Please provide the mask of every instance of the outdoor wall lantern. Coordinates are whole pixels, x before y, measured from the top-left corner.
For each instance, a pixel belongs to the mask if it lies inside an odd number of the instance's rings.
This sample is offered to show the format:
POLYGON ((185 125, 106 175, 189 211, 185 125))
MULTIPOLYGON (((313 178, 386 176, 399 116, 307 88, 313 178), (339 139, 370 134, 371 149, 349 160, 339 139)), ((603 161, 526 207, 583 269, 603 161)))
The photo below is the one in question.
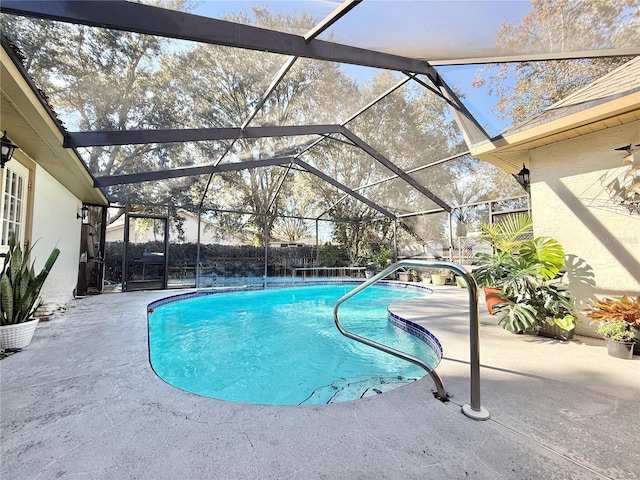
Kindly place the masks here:
POLYGON ((516 180, 522 185, 525 190, 528 190, 530 183, 530 170, 526 168, 525 164, 523 164, 523 167, 517 175, 515 175, 516 180))
POLYGON ((11 160, 14 150, 18 147, 7 137, 5 129, 3 136, 0 139, 1 146, 1 150, 0 167, 4 169, 6 163, 11 160))
POLYGON ((83 204, 82 208, 81 209, 81 214, 75 214, 77 215, 77 219, 82 219, 83 224, 87 224, 89 210, 88 206, 83 204))

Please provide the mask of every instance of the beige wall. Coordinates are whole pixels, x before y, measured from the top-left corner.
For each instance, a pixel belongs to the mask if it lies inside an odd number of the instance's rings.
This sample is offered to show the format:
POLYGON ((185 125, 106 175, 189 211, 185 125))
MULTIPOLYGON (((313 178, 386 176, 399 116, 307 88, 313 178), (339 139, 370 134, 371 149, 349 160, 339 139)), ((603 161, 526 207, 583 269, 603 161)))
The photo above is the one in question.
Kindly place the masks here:
MULTIPOLYGON (((240 244, 243 242, 239 238, 227 236, 223 238, 218 237, 212 229, 207 228, 207 223, 203 220, 201 236, 200 240, 202 244, 209 244, 232 245, 240 244)), ((189 243, 196 243, 198 239, 198 226, 197 217, 185 213, 180 215, 185 219, 182 226, 184 233, 184 242, 189 243)), ((108 242, 124 241, 124 215, 118 221, 107 227, 105 239, 108 242)), ((134 227, 129 231, 129 241, 132 243, 145 243, 155 240, 150 230, 142 231, 134 227)), ((177 231, 170 229, 170 241, 180 243, 177 238, 177 231)))
POLYGON ((77 283, 79 263, 81 227, 81 220, 76 218, 77 213, 81 211, 82 202, 78 199, 41 167, 36 165, 34 188, 33 209, 32 240, 35 244, 32 258, 35 262, 36 272, 40 270, 53 248, 57 246, 61 252, 57 261, 43 287, 41 294, 45 302, 52 306, 60 306, 65 304, 73 298, 73 292, 77 283))
MULTIPOLYGON (((614 149, 629 144, 640 144, 640 121, 531 150, 530 155, 532 184, 531 189, 532 210, 535 234, 554 237, 562 243, 568 256, 567 268, 571 291, 576 295, 579 309, 584 308, 589 300, 626 293, 640 295, 640 215, 631 215, 620 207, 615 207, 605 192, 599 179, 604 174, 613 172, 620 168, 625 153, 614 149)), ((584 316, 576 331, 580 334, 595 335, 595 327, 584 316)))

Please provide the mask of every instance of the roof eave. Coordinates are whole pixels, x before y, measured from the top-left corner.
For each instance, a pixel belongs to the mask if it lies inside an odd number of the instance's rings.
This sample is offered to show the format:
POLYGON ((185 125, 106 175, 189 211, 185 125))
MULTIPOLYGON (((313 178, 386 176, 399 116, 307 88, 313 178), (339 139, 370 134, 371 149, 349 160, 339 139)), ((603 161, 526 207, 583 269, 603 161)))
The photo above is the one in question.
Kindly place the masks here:
POLYGON ((542 146, 551 144, 604 129, 616 124, 628 123, 640 119, 640 90, 632 93, 598 105, 510 134, 504 134, 494 138, 489 141, 474 145, 470 150, 472 155, 495 165, 515 175, 522 168, 522 164, 528 164, 529 151, 542 146))
POLYGON ((64 132, 52 111, 46 106, 46 102, 14 58, 3 41, 3 47, 0 52, 1 74, 2 79, 1 88, 3 100, 9 108, 3 109, 2 128, 7 130, 10 137, 20 148, 25 153, 79 199, 87 204, 108 205, 108 201, 103 192, 93 186, 94 179, 75 150, 63 148, 64 132))

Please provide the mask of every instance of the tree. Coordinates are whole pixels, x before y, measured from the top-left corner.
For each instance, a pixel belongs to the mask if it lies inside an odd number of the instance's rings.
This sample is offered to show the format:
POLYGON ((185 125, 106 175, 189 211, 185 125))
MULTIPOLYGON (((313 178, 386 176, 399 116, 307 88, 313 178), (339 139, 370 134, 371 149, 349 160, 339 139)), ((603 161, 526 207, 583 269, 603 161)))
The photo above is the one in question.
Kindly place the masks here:
MULTIPOLYGON (((504 23, 497 34, 496 43, 508 52, 528 53, 551 52, 569 52, 573 50, 593 50, 601 48, 622 48, 628 46, 637 46, 640 42, 640 7, 637 0, 531 0, 531 13, 524 16, 519 24, 504 23)), ((503 64, 491 64, 479 69, 472 85, 478 87, 489 83, 489 93, 499 97, 495 111, 501 120, 511 120, 515 124, 523 121, 629 60, 625 57, 612 57, 503 64)))
POLYGON ((455 236, 465 236, 468 227, 478 228, 481 223, 488 221, 481 214, 484 210, 470 204, 504 198, 514 197, 525 194, 522 188, 512 175, 487 162, 475 159, 468 154, 456 160, 447 163, 447 167, 452 175, 452 181, 447 187, 444 197, 452 206, 462 206, 451 212, 456 223, 455 236))
MULTIPOLYGON (((177 68, 181 90, 189 92, 188 100, 191 119, 195 126, 222 127, 243 125, 252 116, 256 103, 260 100, 274 76, 286 61, 285 56, 210 45, 199 45, 179 56, 177 68)), ((265 101, 262 107, 253 118, 251 125, 286 125, 320 123, 335 120, 324 106, 332 104, 333 97, 349 97, 338 93, 349 85, 335 63, 299 59, 265 101)), ((248 212, 252 214, 248 221, 238 227, 251 230, 257 244, 263 244, 265 236, 269 235, 277 217, 292 206, 284 201, 290 195, 297 194, 301 199, 297 203, 297 215, 304 216, 301 207, 309 203, 301 198, 305 192, 293 189, 291 176, 285 167, 273 167, 249 169, 221 174, 225 189, 230 188, 233 193, 220 195, 217 191, 215 201, 217 207, 248 212)), ((310 143, 312 139, 299 137, 243 139, 235 141, 203 143, 200 147, 200 155, 215 162, 253 161, 258 159, 294 155, 304 146, 310 143)), ((293 26, 302 31, 310 30, 314 24, 311 17, 303 13, 298 17, 282 14, 272 14, 264 7, 253 7, 253 21, 245 14, 233 15, 229 20, 268 28, 283 25, 293 26)))
MULTIPOLYGON (((188 114, 173 84, 172 67, 174 54, 172 41, 152 36, 2 15, 3 32, 16 32, 14 41, 24 55, 24 66, 47 96, 68 130, 113 130, 174 128, 188 123, 188 114)), ((147 144, 88 148, 81 152, 89 171, 97 176, 155 170, 192 164, 190 145, 177 145, 147 144)), ((185 194, 196 179, 179 180, 109 188, 110 197, 131 202, 168 202, 186 198, 185 194)), ((180 9, 189 6, 184 0, 168 0, 157 3, 162 6, 180 9)))
MULTIPOLYGON (((403 170, 431 163, 449 156, 458 149, 462 139, 453 121, 446 114, 446 103, 423 87, 414 82, 410 82, 374 105, 354 120, 348 123, 347 127, 376 150, 403 170)), ((389 180, 395 174, 359 148, 347 146, 338 142, 324 143, 312 151, 309 162, 366 198, 394 213, 406 213, 435 208, 435 203, 415 188, 399 178, 389 180)), ((318 197, 324 199, 326 209, 332 208, 331 213, 334 217, 350 220, 354 223, 337 223, 334 228, 334 239, 348 247, 352 263, 360 262, 372 245, 390 245, 393 235, 392 223, 389 219, 381 220, 381 214, 365 204, 350 198, 333 205, 343 194, 329 185, 318 183, 314 187, 318 197)), ((388 72, 382 72, 360 88, 353 100, 361 106, 398 83, 398 78, 388 72)), ((451 175, 446 168, 435 168, 412 174, 417 181, 433 191, 435 186, 438 191, 451 180, 451 175)), ((432 236, 426 232, 420 232, 425 237, 432 236)))

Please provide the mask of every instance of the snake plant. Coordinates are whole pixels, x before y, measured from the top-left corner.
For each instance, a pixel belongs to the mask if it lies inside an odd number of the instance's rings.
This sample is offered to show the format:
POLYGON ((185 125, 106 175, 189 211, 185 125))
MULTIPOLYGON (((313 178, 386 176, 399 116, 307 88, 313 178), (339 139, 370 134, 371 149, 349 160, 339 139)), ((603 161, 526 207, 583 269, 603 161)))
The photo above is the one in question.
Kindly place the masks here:
POLYGON ((40 273, 36 275, 33 263, 29 265, 29 258, 32 248, 28 248, 23 252, 14 235, 9 237, 9 250, 6 255, 0 276, 0 325, 20 324, 29 320, 35 308, 42 287, 60 253, 59 248, 54 248, 40 273))

